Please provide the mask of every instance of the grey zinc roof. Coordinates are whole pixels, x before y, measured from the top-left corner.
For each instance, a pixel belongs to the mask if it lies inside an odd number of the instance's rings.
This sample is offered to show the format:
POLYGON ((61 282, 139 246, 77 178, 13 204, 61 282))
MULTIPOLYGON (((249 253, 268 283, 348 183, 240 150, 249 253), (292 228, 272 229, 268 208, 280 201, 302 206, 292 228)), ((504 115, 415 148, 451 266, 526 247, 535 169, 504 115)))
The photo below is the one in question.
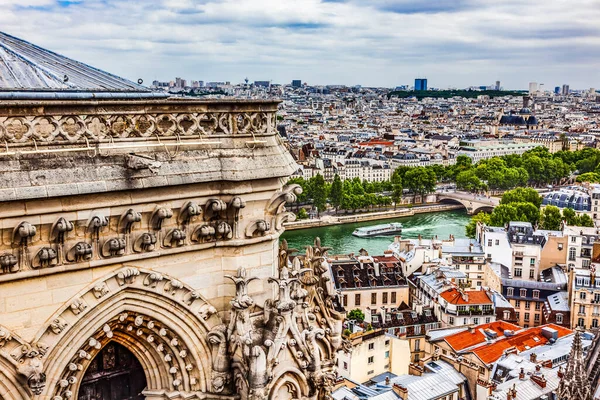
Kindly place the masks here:
POLYGON ((146 87, 74 60, 68 58, 2 32, 0 32, 0 91, 56 91, 131 92, 151 92, 146 87))

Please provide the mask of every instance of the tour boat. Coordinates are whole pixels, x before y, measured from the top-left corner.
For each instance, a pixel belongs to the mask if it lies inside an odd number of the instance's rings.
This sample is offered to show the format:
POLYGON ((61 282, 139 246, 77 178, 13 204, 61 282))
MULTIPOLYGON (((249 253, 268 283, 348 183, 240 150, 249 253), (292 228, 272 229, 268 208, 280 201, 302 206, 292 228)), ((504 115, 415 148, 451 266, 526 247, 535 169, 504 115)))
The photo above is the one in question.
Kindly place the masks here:
POLYGON ((402 229, 402 223, 387 223, 389 224, 384 224, 367 227, 357 228, 352 234, 358 237, 368 237, 386 235, 390 235, 397 234, 401 233, 402 229))

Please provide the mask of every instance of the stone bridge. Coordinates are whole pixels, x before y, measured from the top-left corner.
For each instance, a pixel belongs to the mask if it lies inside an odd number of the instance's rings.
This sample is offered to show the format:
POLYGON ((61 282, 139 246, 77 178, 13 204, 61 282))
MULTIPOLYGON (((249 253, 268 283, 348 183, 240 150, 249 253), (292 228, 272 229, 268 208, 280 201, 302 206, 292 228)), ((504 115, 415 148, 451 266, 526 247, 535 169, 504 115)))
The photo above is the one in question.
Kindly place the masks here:
POLYGON ((438 193, 437 198, 438 202, 445 203, 459 203, 465 207, 469 215, 474 215, 482 211, 492 211, 495 207, 499 205, 499 198, 489 198, 479 195, 474 195, 470 193, 456 191, 458 192, 438 193))

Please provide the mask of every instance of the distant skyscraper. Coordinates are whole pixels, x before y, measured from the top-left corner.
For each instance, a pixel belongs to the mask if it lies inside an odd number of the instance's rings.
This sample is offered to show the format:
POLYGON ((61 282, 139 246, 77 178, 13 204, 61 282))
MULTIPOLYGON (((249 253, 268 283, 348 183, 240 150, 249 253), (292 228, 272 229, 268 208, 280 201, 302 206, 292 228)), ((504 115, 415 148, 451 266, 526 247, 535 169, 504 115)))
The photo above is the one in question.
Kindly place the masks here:
POLYGON ((427 79, 420 78, 416 78, 418 79, 415 79, 414 90, 417 91, 426 91, 427 89, 427 79))
POLYGON ((554 89, 554 93, 556 94, 560 94, 560 90, 561 90, 560 86, 556 86, 554 89))
POLYGON ((294 87, 298 88, 302 86, 302 81, 300 80, 292 80, 291 85, 292 83, 292 87, 294 87))
POLYGON ((499 91, 500 89, 500 81, 498 81, 500 80, 496 81, 495 88, 495 90, 499 91))
POLYGON ((537 91, 538 90, 538 86, 537 82, 530 82, 529 85, 529 94, 535 94, 537 91))
POLYGON ((569 85, 567 84, 563 84, 562 87, 562 95, 568 95, 569 93, 569 85))

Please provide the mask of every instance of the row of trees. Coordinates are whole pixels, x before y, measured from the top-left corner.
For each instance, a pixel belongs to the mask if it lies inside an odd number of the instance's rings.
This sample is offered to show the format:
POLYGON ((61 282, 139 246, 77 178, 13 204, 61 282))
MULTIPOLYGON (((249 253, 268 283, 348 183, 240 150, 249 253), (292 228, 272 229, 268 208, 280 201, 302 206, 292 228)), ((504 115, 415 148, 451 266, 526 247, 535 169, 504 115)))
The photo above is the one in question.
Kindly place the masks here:
POLYGON ((482 222, 489 226, 503 226, 511 221, 519 221, 528 222, 542 229, 551 230, 560 230, 562 220, 573 226, 594 226, 593 220, 586 214, 582 214, 578 215, 574 210, 569 208, 563 209, 562 214, 558 207, 552 206, 546 206, 540 213, 540 208, 542 199, 535 189, 529 188, 518 188, 504 193, 499 204, 490 215, 482 212, 474 216, 466 227, 466 233, 468 237, 474 238, 476 234, 476 228, 477 222, 482 222))
MULTIPOLYGON (((302 187, 303 192, 297 199, 296 209, 298 209, 300 203, 305 203, 310 199, 318 214, 325 209, 327 202, 338 212, 338 210, 353 210, 388 206, 399 203, 402 198, 402 193, 403 189, 401 183, 394 183, 395 177, 392 181, 374 182, 361 181, 359 178, 350 179, 342 181, 337 174, 331 184, 327 183, 321 175, 319 174, 305 181, 302 177, 290 179, 289 183, 298 184, 302 187)), ((300 213, 300 210, 298 213, 299 218, 306 216, 306 212, 300 213)))

